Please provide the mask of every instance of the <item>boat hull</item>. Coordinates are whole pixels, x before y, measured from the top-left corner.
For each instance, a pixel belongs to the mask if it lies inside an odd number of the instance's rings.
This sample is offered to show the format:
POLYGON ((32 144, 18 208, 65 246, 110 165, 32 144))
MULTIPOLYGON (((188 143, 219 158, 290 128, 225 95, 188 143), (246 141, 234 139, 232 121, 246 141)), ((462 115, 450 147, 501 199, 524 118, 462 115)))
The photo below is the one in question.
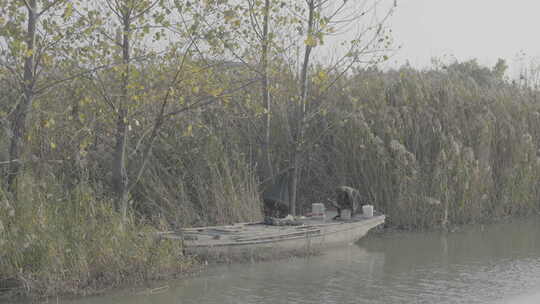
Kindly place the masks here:
POLYGON ((304 225, 295 227, 282 227, 259 225, 245 226, 226 226, 222 229, 195 229, 187 230, 182 234, 170 235, 166 238, 178 238, 183 240, 186 254, 195 255, 204 259, 221 261, 242 260, 257 260, 311 254, 319 252, 327 248, 333 248, 353 243, 363 237, 371 229, 384 223, 385 219, 384 215, 367 218, 359 218, 349 221, 306 222, 304 225), (222 234, 213 233, 209 231, 220 231, 222 234))

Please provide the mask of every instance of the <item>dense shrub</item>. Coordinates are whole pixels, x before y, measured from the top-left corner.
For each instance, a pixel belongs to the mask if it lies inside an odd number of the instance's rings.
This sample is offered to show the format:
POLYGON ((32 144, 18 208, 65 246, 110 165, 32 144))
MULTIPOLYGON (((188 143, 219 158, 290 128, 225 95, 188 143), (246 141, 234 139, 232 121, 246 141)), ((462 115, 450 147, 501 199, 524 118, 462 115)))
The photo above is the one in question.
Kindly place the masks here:
POLYGON ((138 284, 153 279, 161 278, 188 270, 193 262, 191 258, 183 256, 181 243, 156 239, 156 228, 132 218, 125 223, 106 198, 102 198, 84 184, 80 184, 66 196, 66 192, 52 180, 37 181, 30 176, 25 175, 20 178, 20 190, 17 201, 10 200, 9 196, 2 192, 0 208, 0 283, 3 291, 7 291, 13 294, 44 296, 59 294, 85 294, 128 284, 138 284))

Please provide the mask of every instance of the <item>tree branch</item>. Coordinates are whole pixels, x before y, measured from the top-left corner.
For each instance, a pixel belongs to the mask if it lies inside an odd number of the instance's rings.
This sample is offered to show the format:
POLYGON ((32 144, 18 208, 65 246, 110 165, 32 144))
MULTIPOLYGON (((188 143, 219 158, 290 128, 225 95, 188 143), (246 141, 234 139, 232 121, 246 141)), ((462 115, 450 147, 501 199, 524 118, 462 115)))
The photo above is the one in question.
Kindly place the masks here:
POLYGON ((154 7, 161 1, 159 0, 157 0, 152 3, 146 8, 144 9, 140 12, 134 16, 130 17, 131 21, 135 20, 142 16, 149 11, 154 7))
POLYGON ((27 0, 22 0, 22 1, 26 7, 26 8, 30 10, 31 8, 31 7, 27 0))
POLYGON ((59 3, 64 1, 66 0, 55 0, 47 5, 38 13, 37 14, 37 18, 39 18, 42 14, 46 12, 53 7, 59 3))

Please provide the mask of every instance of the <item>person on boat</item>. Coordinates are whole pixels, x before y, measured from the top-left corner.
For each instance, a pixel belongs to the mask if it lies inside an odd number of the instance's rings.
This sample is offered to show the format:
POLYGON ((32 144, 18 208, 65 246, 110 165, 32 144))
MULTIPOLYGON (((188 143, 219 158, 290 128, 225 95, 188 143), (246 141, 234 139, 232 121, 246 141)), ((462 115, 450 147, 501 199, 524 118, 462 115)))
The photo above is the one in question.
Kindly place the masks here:
POLYGON ((289 213, 289 207, 287 203, 281 200, 277 200, 272 198, 263 198, 264 208, 264 215, 267 217, 279 218, 283 218, 287 216, 289 213))
POLYGON ((363 203, 363 199, 358 190, 351 187, 345 186, 340 186, 335 189, 336 195, 336 200, 331 201, 333 206, 337 209, 337 214, 333 219, 337 219, 341 218, 341 212, 343 209, 347 209, 351 210, 351 217, 358 212, 361 212, 361 207, 366 203, 363 203))
POLYGON ((289 193, 288 188, 289 182, 286 174, 281 174, 270 181, 265 187, 262 197, 263 201, 264 215, 268 217, 278 218, 282 218, 286 217, 289 213, 289 193))

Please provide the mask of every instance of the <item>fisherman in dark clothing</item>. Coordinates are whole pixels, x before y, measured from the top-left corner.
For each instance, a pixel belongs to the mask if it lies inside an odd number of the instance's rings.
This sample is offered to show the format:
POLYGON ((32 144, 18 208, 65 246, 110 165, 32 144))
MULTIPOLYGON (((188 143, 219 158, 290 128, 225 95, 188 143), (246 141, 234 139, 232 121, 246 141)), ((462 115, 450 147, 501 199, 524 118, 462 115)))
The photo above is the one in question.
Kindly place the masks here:
POLYGON ((277 218, 282 218, 288 215, 289 213, 289 207, 284 201, 271 198, 265 198, 263 199, 264 207, 264 215, 267 216, 277 218))
POLYGON ((361 212, 361 206, 364 205, 362 201, 363 201, 359 191, 351 187, 345 186, 341 186, 336 188, 336 200, 332 201, 332 205, 337 209, 337 215, 333 218, 336 219, 341 218, 341 209, 347 209, 351 210, 351 217, 358 212, 361 212))
POLYGON ((274 178, 274 180, 266 186, 266 188, 263 193, 264 215, 269 217, 280 218, 286 217, 289 213, 289 198, 288 183, 288 179, 286 174, 282 174, 274 178))

